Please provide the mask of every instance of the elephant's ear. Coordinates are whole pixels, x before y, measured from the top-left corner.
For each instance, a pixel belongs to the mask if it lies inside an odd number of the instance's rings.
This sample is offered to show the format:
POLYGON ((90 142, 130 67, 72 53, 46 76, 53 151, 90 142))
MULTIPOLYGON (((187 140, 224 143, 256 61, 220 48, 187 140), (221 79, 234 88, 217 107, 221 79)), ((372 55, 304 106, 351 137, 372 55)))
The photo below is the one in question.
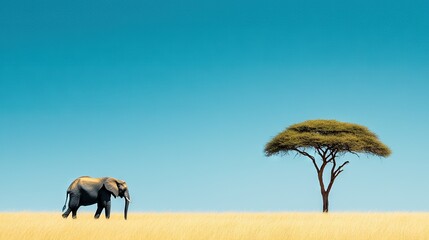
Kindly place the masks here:
POLYGON ((116 199, 117 195, 118 197, 119 191, 117 184, 117 180, 113 178, 107 178, 104 183, 105 188, 113 194, 116 199))

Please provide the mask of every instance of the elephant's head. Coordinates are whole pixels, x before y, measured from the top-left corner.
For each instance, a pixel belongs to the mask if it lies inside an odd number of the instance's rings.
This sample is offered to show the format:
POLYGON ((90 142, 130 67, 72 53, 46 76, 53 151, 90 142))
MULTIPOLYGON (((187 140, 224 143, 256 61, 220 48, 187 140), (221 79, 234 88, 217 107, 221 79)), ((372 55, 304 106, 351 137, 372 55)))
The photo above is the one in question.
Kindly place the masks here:
POLYGON ((124 218, 127 219, 127 215, 129 203, 131 202, 128 188, 126 182, 124 181, 113 178, 107 178, 104 182, 104 184, 105 188, 113 194, 115 198, 118 196, 125 199, 124 218))

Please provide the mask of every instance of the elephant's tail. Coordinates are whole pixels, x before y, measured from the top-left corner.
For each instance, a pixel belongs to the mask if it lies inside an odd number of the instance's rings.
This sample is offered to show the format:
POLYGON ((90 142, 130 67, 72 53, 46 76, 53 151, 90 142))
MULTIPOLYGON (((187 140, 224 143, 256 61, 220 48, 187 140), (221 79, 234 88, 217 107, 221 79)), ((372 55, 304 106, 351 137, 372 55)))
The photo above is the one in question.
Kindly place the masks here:
POLYGON ((64 212, 66 208, 67 199, 68 199, 69 192, 66 192, 66 199, 63 207, 62 210, 64 212))

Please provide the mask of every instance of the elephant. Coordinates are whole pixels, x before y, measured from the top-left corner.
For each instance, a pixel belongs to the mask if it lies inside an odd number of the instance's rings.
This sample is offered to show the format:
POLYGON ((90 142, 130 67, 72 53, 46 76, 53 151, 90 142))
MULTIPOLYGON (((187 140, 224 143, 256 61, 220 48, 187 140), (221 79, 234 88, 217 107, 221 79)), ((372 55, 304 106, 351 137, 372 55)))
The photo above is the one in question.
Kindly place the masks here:
POLYGON ((112 193, 115 198, 118 196, 125 199, 124 218, 127 219, 128 207, 130 202, 131 202, 128 188, 126 182, 112 177, 93 178, 88 176, 83 176, 74 180, 70 185, 66 193, 66 200, 62 210, 64 212, 61 217, 67 218, 71 211, 73 219, 76 218, 77 211, 80 206, 85 206, 97 203, 97 209, 93 218, 98 219, 103 209, 105 209, 105 216, 108 220, 110 218, 111 200, 112 193), (68 208, 65 212, 68 196, 70 196, 68 208))

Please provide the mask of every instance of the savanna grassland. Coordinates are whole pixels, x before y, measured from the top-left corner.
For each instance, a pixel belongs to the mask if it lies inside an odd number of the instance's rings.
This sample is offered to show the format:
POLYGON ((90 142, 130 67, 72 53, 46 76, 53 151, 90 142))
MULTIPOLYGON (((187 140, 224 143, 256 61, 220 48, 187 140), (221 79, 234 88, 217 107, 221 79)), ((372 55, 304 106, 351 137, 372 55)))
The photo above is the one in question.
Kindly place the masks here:
POLYGON ((146 239, 150 240, 179 239, 187 240, 204 239, 222 240, 237 239, 247 240, 252 239, 277 240, 294 239, 318 240, 337 239, 354 239, 358 240, 373 239, 381 240, 386 239, 429 239, 429 213, 331 213, 327 214, 317 213, 130 213, 126 222, 120 213, 113 214, 110 220, 102 219, 95 220, 90 213, 79 213, 77 219, 62 219, 60 213, 0 213, 0 239, 45 239, 65 240, 86 239, 146 239))

